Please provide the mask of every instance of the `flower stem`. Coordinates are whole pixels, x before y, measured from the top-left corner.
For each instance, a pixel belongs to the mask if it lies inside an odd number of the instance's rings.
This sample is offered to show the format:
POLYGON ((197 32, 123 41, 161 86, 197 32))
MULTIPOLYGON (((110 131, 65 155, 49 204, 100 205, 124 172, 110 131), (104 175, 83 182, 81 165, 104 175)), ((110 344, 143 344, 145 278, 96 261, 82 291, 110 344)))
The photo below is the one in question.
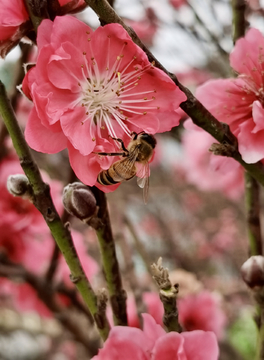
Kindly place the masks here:
POLYGON ((255 179, 248 173, 245 173, 245 205, 247 214, 248 234, 250 246, 250 256, 259 255, 263 255, 262 246, 261 232, 260 215, 260 205, 259 200, 260 192, 259 185, 255 179))
POLYGON ((206 131, 222 144, 228 144, 233 148, 232 157, 242 165, 263 187, 264 185, 264 165, 260 162, 253 164, 248 164, 243 161, 237 147, 237 138, 232 134, 227 126, 225 126, 214 117, 193 95, 190 90, 182 85, 174 74, 168 72, 140 40, 133 29, 127 26, 108 3, 107 0, 84 0, 95 12, 98 16, 102 24, 117 23, 121 24, 128 33, 132 39, 146 54, 150 62, 154 62, 156 67, 165 72, 172 80, 185 94, 188 99, 179 106, 190 116, 195 124, 206 131))
POLYGON ((115 325, 127 326, 126 300, 127 296, 125 291, 122 287, 122 281, 118 262, 116 254, 115 245, 112 232, 105 193, 94 187, 93 186, 92 190, 96 198, 99 208, 98 217, 101 221, 102 225, 97 228, 96 231, 100 249, 104 273, 108 287, 110 297, 110 301, 113 312, 114 321, 115 325))
POLYGON ((40 172, 31 155, 30 150, 26 142, 19 126, 2 82, 0 80, 0 113, 2 117, 13 142, 14 147, 18 155, 22 167, 32 187, 34 197, 32 202, 42 214, 52 234, 70 269, 72 279, 82 296, 84 301, 95 319, 99 333, 104 340, 106 339, 110 330, 110 324, 106 321, 98 321, 98 315, 97 298, 85 274, 75 249, 71 235, 69 231, 62 222, 55 208, 50 195, 49 186, 43 182, 40 172))

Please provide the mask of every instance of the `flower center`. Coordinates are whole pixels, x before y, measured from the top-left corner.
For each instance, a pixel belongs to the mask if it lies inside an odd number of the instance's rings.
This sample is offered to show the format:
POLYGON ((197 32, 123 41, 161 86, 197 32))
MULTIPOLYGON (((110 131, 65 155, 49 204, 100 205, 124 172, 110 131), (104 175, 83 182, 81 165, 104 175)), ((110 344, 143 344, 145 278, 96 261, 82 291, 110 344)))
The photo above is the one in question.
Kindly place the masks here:
MULTIPOLYGON (((152 103, 157 99, 154 97, 155 89, 151 89, 143 91, 137 91, 140 82, 145 72, 154 66, 149 63, 143 67, 136 64, 136 57, 133 57, 127 64, 122 66, 122 62, 124 57, 123 51, 128 43, 124 42, 121 52, 116 58, 114 64, 110 68, 109 51, 107 52, 104 69, 100 71, 96 58, 93 56, 88 60, 85 52, 83 53, 84 57, 84 64, 81 66, 83 78, 78 84, 81 89, 81 103, 86 109, 87 118, 82 121, 83 125, 86 121, 90 121, 91 134, 94 134, 93 139, 95 141, 95 132, 101 138, 101 129, 107 128, 108 132, 111 137, 117 137, 113 126, 113 120, 115 120, 127 135, 131 137, 131 132, 126 124, 130 116, 146 115, 149 110, 155 110, 160 109, 152 103)), ((110 49, 110 37, 108 36, 109 41, 108 43, 110 49)), ((93 55, 90 47, 89 54, 93 55)))

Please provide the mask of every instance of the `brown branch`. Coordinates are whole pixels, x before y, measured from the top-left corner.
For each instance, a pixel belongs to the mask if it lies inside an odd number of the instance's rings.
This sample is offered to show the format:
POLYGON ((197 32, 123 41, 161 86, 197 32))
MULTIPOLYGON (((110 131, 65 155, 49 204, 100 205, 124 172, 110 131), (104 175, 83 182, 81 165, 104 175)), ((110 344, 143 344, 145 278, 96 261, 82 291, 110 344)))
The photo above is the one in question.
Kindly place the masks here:
POLYGON ((113 312, 114 320, 115 325, 127 325, 126 300, 126 293, 122 286, 122 280, 121 276, 115 248, 115 244, 112 232, 110 220, 107 205, 106 195, 98 188, 94 187, 90 189, 93 191, 99 210, 97 216, 101 225, 96 230, 97 236, 99 243, 103 266, 104 274, 108 287, 110 297, 110 301, 113 312))

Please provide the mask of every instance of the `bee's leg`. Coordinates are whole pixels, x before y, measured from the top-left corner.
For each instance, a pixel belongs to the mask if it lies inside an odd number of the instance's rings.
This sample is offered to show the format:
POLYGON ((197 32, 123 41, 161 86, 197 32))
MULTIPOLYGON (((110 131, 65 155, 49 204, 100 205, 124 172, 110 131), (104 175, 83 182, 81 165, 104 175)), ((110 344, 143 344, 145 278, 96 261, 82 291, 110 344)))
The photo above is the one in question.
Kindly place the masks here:
POLYGON ((121 147, 124 151, 124 152, 128 153, 128 151, 124 145, 123 140, 119 138, 112 138, 112 139, 121 143, 121 147))
POLYGON ((125 157, 127 156, 127 152, 119 152, 121 153, 116 152, 112 153, 102 152, 93 152, 93 154, 95 154, 103 156, 121 156, 125 157))

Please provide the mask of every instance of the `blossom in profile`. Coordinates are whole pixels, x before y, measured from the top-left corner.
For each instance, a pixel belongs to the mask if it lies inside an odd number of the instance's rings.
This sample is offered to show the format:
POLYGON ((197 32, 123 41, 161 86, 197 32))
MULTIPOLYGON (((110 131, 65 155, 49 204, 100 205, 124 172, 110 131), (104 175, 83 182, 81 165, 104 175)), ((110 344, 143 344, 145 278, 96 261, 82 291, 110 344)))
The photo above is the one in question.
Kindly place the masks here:
POLYGON ((217 360, 219 352, 215 334, 211 332, 198 331, 184 332, 180 334, 175 332, 166 333, 160 325, 156 324, 155 320, 148 314, 143 314, 144 325, 143 330, 135 328, 120 326, 116 326, 111 329, 109 336, 102 349, 100 349, 98 355, 92 358, 95 360, 121 360, 125 359, 130 360, 155 360, 190 359, 203 360, 208 359, 213 360, 217 360))
POLYGON ((185 124, 186 129, 182 136, 183 155, 184 161, 180 166, 183 170, 186 176, 186 180, 192 184, 196 185, 198 189, 206 191, 222 191, 228 197, 235 200, 242 196, 244 189, 244 172, 242 166, 232 158, 217 156, 210 152, 209 149, 215 141, 213 137, 208 133, 193 125, 191 121, 187 120, 185 124))
POLYGON ((212 80, 206 83, 197 89, 196 96, 211 113, 220 121, 229 124, 231 130, 238 140, 238 147, 244 161, 248 163, 254 163, 264 158, 264 107, 263 75, 264 67, 264 36, 256 29, 253 28, 249 30, 244 38, 240 38, 236 43, 233 51, 230 56, 230 65, 238 74, 238 78, 212 80))
POLYGON ((215 295, 205 290, 197 294, 192 294, 187 296, 183 298, 179 298, 177 302, 178 309, 179 315, 179 322, 183 327, 185 331, 190 331, 199 329, 205 331, 213 331, 219 339, 223 334, 226 321, 226 317, 223 311, 220 306, 219 299, 214 296, 215 295))
POLYGON ((39 53, 36 66, 28 72, 23 82, 23 91, 34 102, 34 107, 29 117, 25 133, 26 138, 30 146, 37 151, 48 153, 56 153, 68 147, 70 162, 74 171, 81 181, 91 186, 96 183, 98 173, 103 169, 108 169, 113 162, 120 159, 116 157, 100 156, 95 152, 118 152, 121 144, 111 138, 121 138, 127 146, 131 136, 132 131, 138 132, 143 131, 153 134, 169 130, 179 123, 179 116, 176 112, 180 103, 187 98, 166 74, 151 64, 143 51, 136 45, 132 41, 125 30, 118 24, 109 24, 94 31, 84 23, 70 16, 55 17, 54 22, 45 19, 39 27, 37 40, 39 53))

